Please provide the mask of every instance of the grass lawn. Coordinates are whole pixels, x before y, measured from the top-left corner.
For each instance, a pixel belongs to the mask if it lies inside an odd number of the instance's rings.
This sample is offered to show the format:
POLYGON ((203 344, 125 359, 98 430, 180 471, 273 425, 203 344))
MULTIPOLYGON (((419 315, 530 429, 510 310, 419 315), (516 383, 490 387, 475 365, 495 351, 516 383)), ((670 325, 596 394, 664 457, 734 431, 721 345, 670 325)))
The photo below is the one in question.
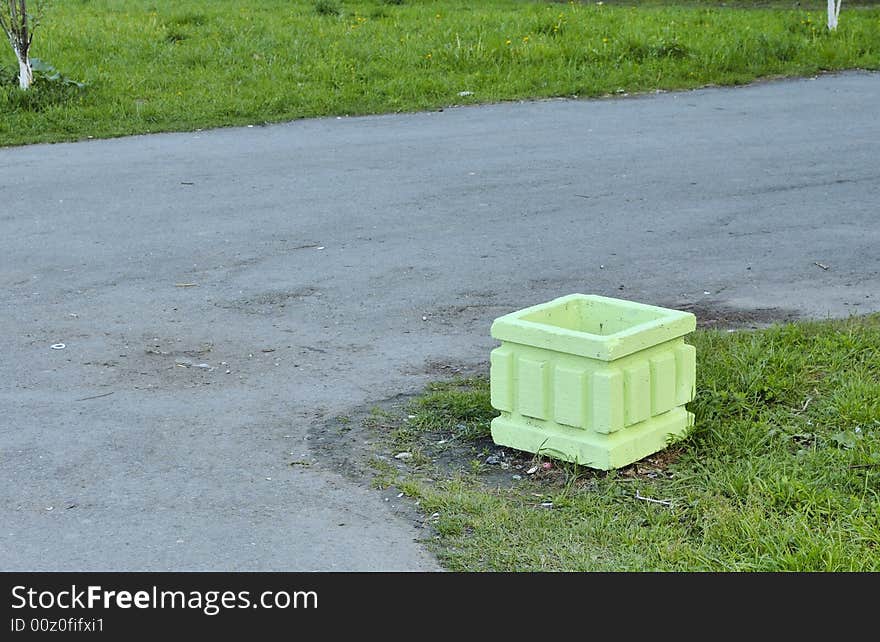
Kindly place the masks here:
POLYGON ((550 468, 527 453, 497 448, 488 436, 491 409, 486 378, 476 378, 436 384, 411 404, 380 418, 387 430, 383 455, 373 458, 377 486, 393 486, 416 500, 435 533, 433 544, 448 569, 467 571, 879 571, 880 560, 880 314, 844 320, 790 323, 756 331, 699 330, 688 339, 697 347, 697 397, 688 407, 697 415, 695 429, 682 440, 663 451, 623 469, 604 472, 549 460, 550 468), (501 451, 505 456, 488 465, 486 458, 501 451), (402 462, 391 455, 406 451, 412 456, 402 462))
POLYGON ((85 83, 84 88, 38 78, 32 90, 22 93, 15 85, 17 68, 10 46, 0 47, 0 146, 242 124, 256 124, 316 116, 423 110, 459 104, 558 96, 592 96, 748 82, 758 77, 800 75, 849 68, 880 69, 880 8, 844 4, 839 31, 829 34, 824 26, 824 2, 754 8, 741 1, 729 6, 691 0, 678 7, 653 0, 640 4, 529 2, 521 0, 345 0, 265 0, 261 2, 174 0, 83 0, 52 4, 37 31, 30 55, 54 66, 64 77, 85 83))

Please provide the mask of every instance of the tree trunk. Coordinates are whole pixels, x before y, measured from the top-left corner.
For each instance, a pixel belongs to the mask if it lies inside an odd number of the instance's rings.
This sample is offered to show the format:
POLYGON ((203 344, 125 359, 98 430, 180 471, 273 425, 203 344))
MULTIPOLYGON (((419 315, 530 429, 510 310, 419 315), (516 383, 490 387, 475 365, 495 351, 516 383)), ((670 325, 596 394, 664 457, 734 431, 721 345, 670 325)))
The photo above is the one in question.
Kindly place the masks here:
POLYGON ((837 30, 839 13, 842 0, 827 0, 827 28, 832 31, 837 30))
POLYGON ((27 53, 22 54, 19 50, 15 51, 19 66, 19 85, 21 89, 25 90, 29 88, 33 82, 33 74, 31 64, 27 53))
POLYGON ((18 86, 24 89, 30 88, 34 81, 34 72, 31 68, 31 62, 27 54, 23 55, 16 50, 15 55, 18 60, 18 86))

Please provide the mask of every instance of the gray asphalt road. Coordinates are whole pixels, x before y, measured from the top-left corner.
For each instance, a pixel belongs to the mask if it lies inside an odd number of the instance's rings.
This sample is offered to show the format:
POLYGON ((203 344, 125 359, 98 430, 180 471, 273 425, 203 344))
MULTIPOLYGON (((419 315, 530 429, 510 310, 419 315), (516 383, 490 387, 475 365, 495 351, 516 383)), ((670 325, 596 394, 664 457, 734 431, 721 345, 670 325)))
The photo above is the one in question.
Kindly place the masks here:
POLYGON ((0 570, 420 570, 440 568, 416 540, 423 535, 381 493, 347 480, 322 463, 308 430, 325 419, 400 392, 413 392, 451 363, 479 367, 488 360, 490 320, 501 314, 571 292, 596 293, 697 310, 698 317, 744 319, 842 316, 880 310, 880 118, 880 74, 850 73, 813 79, 599 101, 554 101, 461 108, 422 114, 301 121, 283 125, 0 149, 0 570))

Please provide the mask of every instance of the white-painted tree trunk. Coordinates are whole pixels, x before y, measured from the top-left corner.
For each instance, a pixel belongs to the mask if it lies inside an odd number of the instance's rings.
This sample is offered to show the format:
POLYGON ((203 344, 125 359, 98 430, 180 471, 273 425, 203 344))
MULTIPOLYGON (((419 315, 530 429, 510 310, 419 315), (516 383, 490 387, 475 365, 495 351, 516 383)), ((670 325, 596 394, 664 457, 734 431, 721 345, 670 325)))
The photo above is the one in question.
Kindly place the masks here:
POLYGON ((33 73, 29 58, 27 54, 22 55, 16 48, 15 52, 19 65, 19 85, 21 89, 28 89, 33 82, 33 73))
POLYGON ((2 0, 0 10, 0 27, 7 37, 19 63, 19 85, 22 90, 27 90, 33 83, 33 71, 29 57, 29 52, 33 35, 33 30, 39 21, 42 7, 42 0, 33 0, 32 5, 36 4, 36 12, 28 11, 28 0, 2 0))
POLYGON ((827 25, 829 30, 836 30, 838 25, 838 21, 842 0, 827 0, 827 25))

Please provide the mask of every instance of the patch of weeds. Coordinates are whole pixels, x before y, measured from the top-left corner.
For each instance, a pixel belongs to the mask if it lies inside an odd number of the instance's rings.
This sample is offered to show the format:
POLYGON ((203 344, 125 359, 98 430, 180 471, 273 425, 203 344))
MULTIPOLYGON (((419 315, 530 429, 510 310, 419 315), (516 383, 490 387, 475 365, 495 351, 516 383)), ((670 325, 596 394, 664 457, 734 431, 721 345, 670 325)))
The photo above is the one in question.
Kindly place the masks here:
POLYGON ((6 67, 0 66, 0 86, 4 87, 10 85, 18 85, 18 76, 16 72, 11 69, 6 67))
POLYGON ((189 38, 189 35, 185 31, 177 29, 172 28, 167 30, 163 40, 166 44, 175 44, 189 38))
POLYGON ((489 437, 491 420, 499 414, 491 405, 488 381, 483 377, 455 379, 451 381, 431 383, 428 387, 426 393, 415 401, 411 407, 413 414, 409 422, 414 428, 424 431, 436 431, 446 428, 452 437, 473 441, 489 437))
POLYGON ((51 64, 38 58, 30 58, 35 83, 39 82, 43 84, 53 84, 61 86, 69 86, 81 89, 85 87, 85 83, 71 79, 63 75, 51 64))
POLYGON ((370 408, 369 416, 367 419, 368 422, 379 422, 385 420, 391 419, 394 415, 388 410, 378 405, 375 405, 370 408))
POLYGON ((434 529, 442 536, 455 536, 460 535, 464 532, 467 520, 460 516, 456 515, 440 514, 434 523, 434 529))
POLYGON ((481 473, 485 469, 485 465, 483 461, 479 458, 472 458, 468 463, 468 468, 471 473, 477 475, 481 473))
POLYGON ((337 425, 337 430, 340 434, 345 433, 351 431, 353 427, 352 425, 351 418, 347 416, 338 416, 334 419, 337 425))
POLYGON ((634 39, 628 39, 623 42, 620 47, 619 61, 632 61, 641 63, 649 59, 681 59, 689 56, 690 52, 687 46, 675 39, 661 39, 646 41, 634 39))
POLYGON ((688 47, 676 39, 667 40, 661 39, 651 44, 650 52, 653 58, 658 58, 680 59, 688 57, 691 53, 688 47))
POLYGON ((794 59, 798 53, 798 46, 794 43, 785 39, 770 37, 764 34, 759 34, 755 40, 754 49, 754 55, 767 60, 777 60, 783 62, 788 62, 794 59))
POLYGON ((533 23, 530 32, 550 37, 556 37, 562 35, 567 25, 567 18, 564 13, 560 13, 554 17, 544 17, 533 23))
POLYGON ((69 78, 63 75, 49 63, 36 58, 31 58, 34 82, 28 90, 21 90, 19 86, 18 73, 0 66, 0 104, 5 112, 42 112, 52 107, 71 102, 81 96, 86 84, 69 78))
POLYGON ((371 483, 372 486, 379 489, 384 489, 394 485, 397 479, 398 473, 397 469, 386 460, 375 456, 370 459, 368 463, 374 473, 371 483))
POLYGON ((810 14, 801 14, 793 17, 787 24, 786 29, 789 33, 801 36, 811 37, 816 37, 825 32, 824 25, 817 19, 815 22, 810 14))
POLYGON ((343 12, 342 4, 337 0, 316 0, 314 4, 314 10, 318 15, 327 16, 341 16, 343 12))
POLYGON ((197 27, 205 25, 209 19, 204 13, 188 12, 174 16, 170 19, 169 23, 179 26, 195 26, 197 27))

